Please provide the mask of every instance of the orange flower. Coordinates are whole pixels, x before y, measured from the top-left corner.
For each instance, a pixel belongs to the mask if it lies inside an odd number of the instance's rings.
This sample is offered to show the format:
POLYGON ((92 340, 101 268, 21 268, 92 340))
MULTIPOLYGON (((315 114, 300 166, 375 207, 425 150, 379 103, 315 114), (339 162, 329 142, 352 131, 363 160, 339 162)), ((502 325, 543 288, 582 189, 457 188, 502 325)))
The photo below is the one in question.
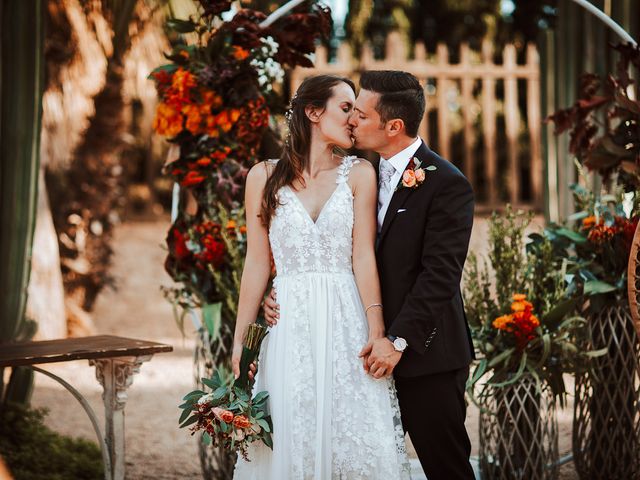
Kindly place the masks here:
POLYGON ((519 302, 520 302, 526 299, 526 295, 524 294, 514 294, 512 298, 514 301, 519 302))
POLYGON ((227 158, 227 152, 221 151, 216 151, 211 154, 211 158, 216 161, 216 163, 220 164, 221 163, 227 158))
POLYGON ((598 224, 588 233, 588 240, 593 243, 597 246, 601 246, 606 243, 610 241, 614 236, 616 232, 614 228, 602 224, 598 224))
POLYGON ((239 118, 241 114, 241 110, 239 109, 232 109, 230 112, 230 116, 231 122, 236 123, 239 118))
POLYGON ((226 226, 227 229, 236 229, 237 227, 237 225, 235 221, 233 220, 229 220, 226 226))
POLYGON ((413 170, 408 169, 406 170, 405 170, 402 176, 402 183, 404 187, 410 188, 414 187, 416 184, 416 178, 415 174, 413 170))
POLYGON ((511 307, 513 312, 521 312, 526 310, 530 310, 529 311, 533 309, 533 305, 529 302, 525 300, 523 301, 517 301, 512 303, 511 307))
POLYGON ((217 115, 215 121, 222 131, 226 133, 233 127, 231 120, 230 111, 224 110, 217 115))
POLYGON ((532 315, 529 317, 529 321, 534 325, 532 326, 536 327, 540 326, 540 322, 538 318, 534 315, 532 315))
POLYGON ((182 130, 183 119, 180 113, 165 103, 160 103, 157 107, 155 116, 153 122, 153 128, 158 134, 170 137, 174 137, 179 134, 182 130))
POLYGON ((206 132, 210 137, 215 138, 219 137, 220 133, 217 122, 217 116, 213 115, 208 115, 206 118, 206 132))
POLYGON ((589 229, 596 225, 596 217, 594 216, 587 216, 589 217, 585 217, 582 221, 582 229, 589 229))
POLYGON ((186 117, 186 129, 190 131, 193 135, 199 133, 200 129, 201 117, 199 109, 194 105, 186 105, 182 110, 186 117))
POLYGON ((207 157, 201 157, 201 158, 196 161, 198 162, 196 162, 198 166, 206 166, 210 165, 212 161, 211 158, 207 157))
POLYGON ((173 76, 172 82, 172 86, 177 92, 183 96, 186 96, 192 88, 194 88, 197 84, 195 77, 191 72, 182 68, 178 68, 173 76))
POLYGON ((508 331, 513 320, 512 316, 510 315, 504 315, 495 319, 492 324, 494 328, 502 330, 506 330, 508 331))
POLYGON ((203 91, 201 94, 203 101, 204 105, 210 108, 219 108, 222 104, 222 98, 214 93, 214 92, 209 90, 207 91, 203 91))
POLYGON ((237 428, 238 428, 242 429, 251 427, 251 423, 248 418, 244 415, 237 415, 233 420, 233 425, 237 428))
POLYGON ((231 411, 225 410, 219 407, 213 407, 212 412, 217 419, 226 423, 231 423, 234 419, 234 415, 231 411))
POLYGON ((232 54, 235 59, 241 61, 246 59, 249 55, 249 51, 248 51, 241 47, 237 46, 233 46, 233 50, 232 54))
POLYGON ((244 225, 240 227, 240 230, 239 228, 241 234, 246 234, 247 229, 245 225, 244 225))

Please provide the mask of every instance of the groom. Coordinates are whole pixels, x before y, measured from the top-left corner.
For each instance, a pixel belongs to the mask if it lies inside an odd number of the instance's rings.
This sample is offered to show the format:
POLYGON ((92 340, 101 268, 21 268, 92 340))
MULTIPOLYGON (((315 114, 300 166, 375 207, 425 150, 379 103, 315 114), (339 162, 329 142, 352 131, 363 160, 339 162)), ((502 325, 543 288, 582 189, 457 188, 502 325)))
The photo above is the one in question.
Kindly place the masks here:
MULTIPOLYGON (((471 185, 458 169, 429 149, 417 133, 425 108, 424 90, 414 75, 398 71, 368 71, 361 74, 360 90, 350 122, 357 149, 376 151, 381 157, 377 168, 379 180, 377 258, 387 336, 368 344, 361 353, 365 369, 376 378, 394 374, 403 425, 410 436, 428 480, 474 479, 469 461, 470 443, 464 424, 466 413, 464 393, 473 353, 473 347, 462 303, 460 283, 472 227, 474 203, 471 185)), ((277 305, 269 296, 265 301, 265 317, 275 320, 277 305)))
POLYGON ((376 377, 393 372, 404 427, 410 436, 428 480, 474 479, 469 461, 470 443, 464 424, 466 413, 464 394, 470 363, 474 356, 472 342, 463 307, 460 283, 472 228, 474 207, 473 193, 469 182, 455 166, 429 149, 417 134, 425 109, 424 90, 413 74, 397 71, 368 71, 361 75, 360 90, 350 122, 357 149, 375 150, 379 155, 378 234, 376 252, 382 291, 382 300, 387 337, 377 340, 363 349, 366 369, 376 377))

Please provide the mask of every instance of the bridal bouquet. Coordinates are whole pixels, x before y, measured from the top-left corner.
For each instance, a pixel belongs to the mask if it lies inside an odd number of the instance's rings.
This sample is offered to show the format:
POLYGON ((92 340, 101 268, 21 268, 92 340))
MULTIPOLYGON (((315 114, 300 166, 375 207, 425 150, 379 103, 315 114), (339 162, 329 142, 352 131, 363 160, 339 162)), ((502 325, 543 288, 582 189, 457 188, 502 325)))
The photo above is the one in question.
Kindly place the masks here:
POLYGON ((240 364, 240 375, 232 385, 225 384, 217 370, 210 379, 202 378, 202 383, 212 389, 209 393, 199 390, 192 391, 183 398, 185 402, 178 407, 183 410, 179 420, 181 428, 189 426, 192 434, 202 431, 203 441, 208 445, 212 443, 227 450, 238 452, 248 461, 248 445, 255 441, 261 441, 273 449, 272 436, 272 422, 267 410, 268 393, 262 390, 251 399, 251 390, 253 382, 249 377, 250 364, 256 359, 262 342, 267 333, 267 328, 258 322, 250 325, 244 344, 240 364))

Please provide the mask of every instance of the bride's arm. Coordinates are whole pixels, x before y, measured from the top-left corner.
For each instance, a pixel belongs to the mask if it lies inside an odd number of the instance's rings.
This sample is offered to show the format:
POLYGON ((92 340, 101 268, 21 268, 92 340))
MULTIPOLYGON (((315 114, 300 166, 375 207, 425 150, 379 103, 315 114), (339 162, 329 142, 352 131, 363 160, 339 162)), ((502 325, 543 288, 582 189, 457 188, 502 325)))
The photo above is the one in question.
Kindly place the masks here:
POLYGON ((232 364, 234 373, 237 377, 239 373, 239 365, 243 342, 249 325, 256 320, 261 302, 269 279, 271 270, 270 257, 270 249, 267 229, 259 218, 264 188, 267 178, 267 171, 266 164, 261 163, 254 166, 249 172, 247 176, 245 194, 245 208, 247 232, 247 250, 241 282, 235 331, 232 364))
MULTIPOLYGON (((352 254, 354 275, 361 299, 365 308, 375 305, 367 310, 366 314, 369 327, 369 342, 378 338, 384 337, 385 331, 383 316, 380 286, 375 255, 375 242, 377 227, 376 213, 377 199, 377 190, 375 170, 368 161, 362 161, 353 167, 350 176, 354 194, 354 211, 353 250, 352 254)), ((366 349, 363 349, 363 357, 366 349)))

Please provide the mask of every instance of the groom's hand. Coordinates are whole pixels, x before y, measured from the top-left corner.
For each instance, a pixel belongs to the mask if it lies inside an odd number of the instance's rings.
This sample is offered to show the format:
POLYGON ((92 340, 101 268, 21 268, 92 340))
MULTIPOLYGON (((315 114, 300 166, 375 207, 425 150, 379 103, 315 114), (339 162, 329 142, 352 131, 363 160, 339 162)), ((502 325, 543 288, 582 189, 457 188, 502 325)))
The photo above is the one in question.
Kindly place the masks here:
POLYGON ((279 318, 279 305, 276 300, 276 292, 273 287, 269 294, 265 299, 263 303, 263 308, 265 319, 269 326, 272 327, 276 325, 279 318))
POLYGON ((368 357, 367 362, 369 369, 369 373, 376 379, 382 378, 390 375, 397 364, 401 359, 402 353, 395 350, 391 341, 385 337, 374 340, 371 346, 371 352, 368 357))

